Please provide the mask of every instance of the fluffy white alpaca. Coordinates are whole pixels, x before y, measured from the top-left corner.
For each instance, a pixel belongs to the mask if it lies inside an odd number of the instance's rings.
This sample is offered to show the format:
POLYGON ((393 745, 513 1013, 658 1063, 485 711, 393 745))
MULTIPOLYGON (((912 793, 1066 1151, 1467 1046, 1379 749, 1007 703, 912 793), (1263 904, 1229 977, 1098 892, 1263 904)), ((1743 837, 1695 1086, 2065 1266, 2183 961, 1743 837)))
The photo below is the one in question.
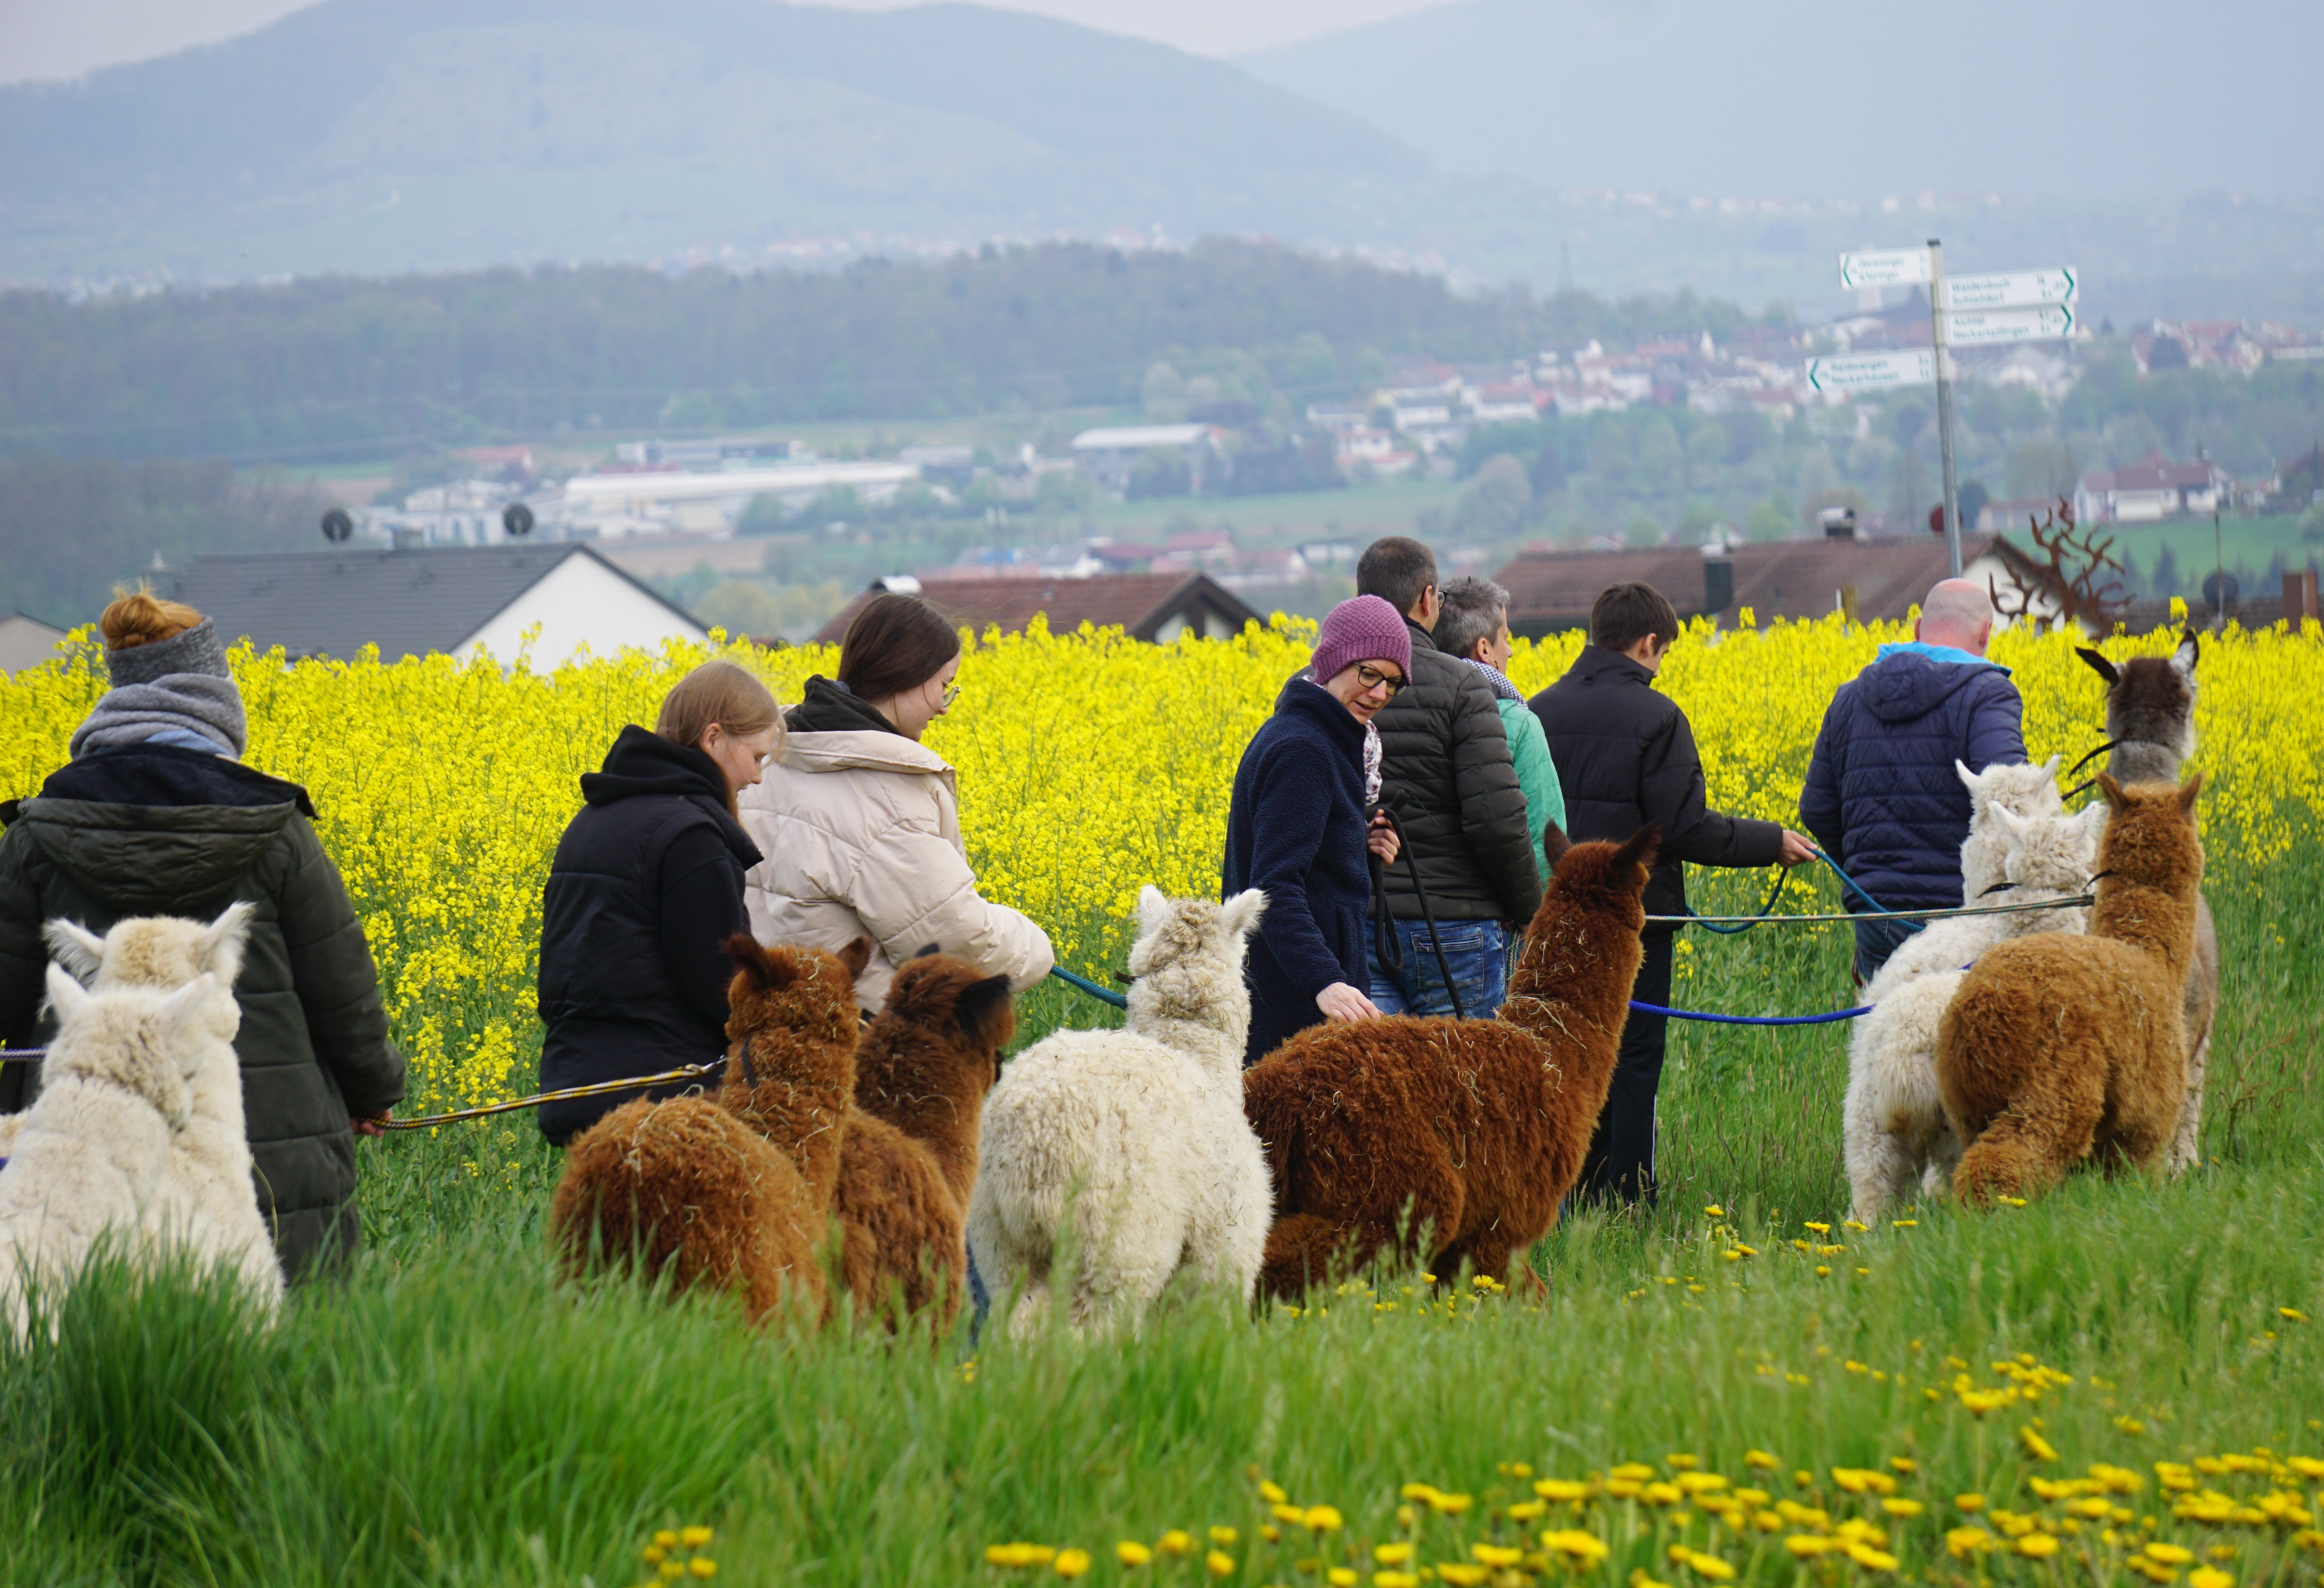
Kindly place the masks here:
POLYGON ((210 1040, 208 1005, 222 994, 215 977, 206 975, 170 993, 134 988, 91 995, 59 965, 48 971, 49 999, 61 1023, 42 1066, 42 1088, 27 1112, 0 1177, 0 1317, 17 1338, 27 1329, 27 1284, 55 1293, 72 1280, 100 1238, 109 1236, 134 1251, 150 1210, 169 1194, 171 1135, 188 1117, 191 1079, 210 1040))
POLYGON ((1069 1317, 1077 1327, 1139 1326, 1146 1311, 1182 1268, 1251 1297, 1271 1220, 1271 1190, 1260 1145, 1243 1115, 1241 1060, 1250 1012, 1243 970, 1246 939, 1265 909, 1264 894, 1250 890, 1224 903, 1169 900, 1149 885, 1139 895, 1140 936, 1131 953, 1127 1029, 1055 1033, 1008 1063, 986 1103, 982 1120, 980 1168, 970 1204, 967 1234, 982 1276, 993 1292, 1019 1291, 1014 1323, 1033 1319, 1046 1308, 1062 1239, 1074 1265, 1069 1317))
MULTIPOLYGON (((270 1232, 257 1205, 247 1133, 241 1070, 232 1042, 238 1029, 239 1007, 227 996, 209 1005, 211 1039, 195 1073, 188 1118, 171 1140, 171 1183, 146 1222, 147 1234, 187 1242, 202 1261, 226 1263, 271 1315, 281 1303, 285 1283, 270 1232)), ((169 916, 120 920, 102 938, 69 920, 50 921, 44 935, 57 961, 97 992, 125 986, 173 989, 207 974, 229 991, 238 977, 254 906, 236 901, 208 924, 169 916)))
MULTIPOLYGON (((1843 1107, 1844 1150, 1857 1220, 1868 1223, 1917 1187, 1932 1195, 1941 1193, 1962 1150, 1941 1105, 1934 1068, 1938 1025, 1969 965, 1999 940, 2036 932, 2085 930, 2087 909, 2072 909, 1941 919, 1907 941, 1864 990, 1874 1011, 1858 1021, 1850 1039, 1849 1085, 1843 1107)), ((2053 779, 2045 771, 2047 799, 2018 779, 1984 784, 1963 770, 1976 805, 1971 840, 1963 846, 1969 901, 2025 903, 2086 893, 2105 808, 2068 816, 2059 807, 2053 779), (2042 815, 2020 815, 2017 805, 2047 806, 2042 815)))

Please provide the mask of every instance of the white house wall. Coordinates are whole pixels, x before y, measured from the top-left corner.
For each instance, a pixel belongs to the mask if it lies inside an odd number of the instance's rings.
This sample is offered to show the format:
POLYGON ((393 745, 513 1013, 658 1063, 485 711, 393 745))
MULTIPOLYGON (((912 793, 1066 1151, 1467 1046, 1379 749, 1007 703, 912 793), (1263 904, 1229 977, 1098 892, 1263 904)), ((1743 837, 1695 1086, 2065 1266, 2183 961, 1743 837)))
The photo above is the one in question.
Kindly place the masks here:
POLYGON ((463 656, 480 644, 503 667, 513 662, 522 646, 524 631, 537 623, 541 629, 530 651, 532 668, 544 671, 567 660, 585 644, 597 656, 612 656, 626 647, 654 651, 670 637, 706 642, 707 633, 588 556, 570 556, 457 647, 463 656))

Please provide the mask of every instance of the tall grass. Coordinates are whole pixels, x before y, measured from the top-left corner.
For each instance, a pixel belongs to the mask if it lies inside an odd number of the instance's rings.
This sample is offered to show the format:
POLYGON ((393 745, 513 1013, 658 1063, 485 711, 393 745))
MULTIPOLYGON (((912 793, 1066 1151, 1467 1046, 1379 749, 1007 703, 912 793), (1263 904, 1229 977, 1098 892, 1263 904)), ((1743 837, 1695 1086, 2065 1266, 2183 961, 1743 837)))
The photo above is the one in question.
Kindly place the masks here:
MULTIPOLYGON (((1663 1107, 1665 1197, 1653 1212, 1574 1219, 1535 1253, 1549 1293, 1444 1304, 1411 1275, 1253 1318, 1205 1295, 1175 1296, 1139 1341, 983 1341, 840 1322, 815 1334, 755 1335, 722 1299, 554 1282, 540 1226, 557 1161, 522 1116, 364 1144, 364 1254, 349 1279, 304 1290, 271 1334, 189 1275, 143 1284, 102 1270, 74 1291, 55 1339, 0 1350, 0 1580, 11 1583, 630 1583, 653 1528, 710 1523, 722 1579, 749 1583, 951 1583, 993 1579, 982 1546, 1017 1537, 1096 1551, 1092 1580, 1116 1581, 1113 1541, 1222 1524, 1238 1528, 1230 1582, 1318 1583, 1298 1562, 1359 1565, 1353 1548, 1398 1533, 1397 1489, 1418 1479, 1480 1497, 1466 1517, 1415 1519, 1425 1560, 1509 1528, 1491 1512, 1527 1491, 1504 1463, 1572 1476, 1683 1451, 1744 1482, 1751 1448, 1812 1474, 1801 1496, 1837 1507, 1829 1472, 1909 1457, 1927 1513, 1892 1525, 1908 1572, 2043 1583, 2122 1579, 2119 1565, 1951 1565, 1941 1534, 1957 1491, 2025 1506, 2028 1474, 2150 1463, 2225 1448, 2324 1449, 2324 1352, 2308 1318, 2324 1319, 2324 1113, 2317 1103, 2319 882, 2290 861, 2246 889, 2218 891, 2226 973, 2202 1171, 2177 1183, 2080 1177, 2033 1207, 1980 1215, 1930 1205, 1878 1232, 1847 1232, 1837 1131, 1846 1030, 1674 1027, 1663 1107), (1252 1472, 1345 1514, 1344 1531, 1263 1544, 1252 1472), (2035 1401, 1978 1417, 1952 1389, 1960 1371, 1986 1388, 2019 1353, 2072 1377, 2035 1401), (2019 1432, 2035 1422, 2058 1460, 2038 1461, 2019 1432)), ((1849 1001, 1843 938, 1771 927, 1731 939, 1691 936, 1682 1006, 1798 1013, 1849 1001)), ((1702 1531, 1660 1510, 1604 1526, 1615 1555, 1591 1582, 1675 1575, 1665 1546, 1702 1531)), ((2226 1566, 2237 1583, 2316 1580, 2284 1529, 2174 1533, 2240 1552, 2226 1566)), ((1748 1578, 1792 1583, 1804 1568, 1766 1538, 1724 1548, 1748 1578)), ((1059 991, 1028 1002, 1026 1035, 1104 1017, 1059 991)), ((1760 880, 1710 877, 1699 907, 1742 909, 1760 880)), ((1196 1581, 1195 1557, 1144 1569, 1196 1581)), ((2174 1528, 2151 1486, 2135 1507, 2174 1528)))

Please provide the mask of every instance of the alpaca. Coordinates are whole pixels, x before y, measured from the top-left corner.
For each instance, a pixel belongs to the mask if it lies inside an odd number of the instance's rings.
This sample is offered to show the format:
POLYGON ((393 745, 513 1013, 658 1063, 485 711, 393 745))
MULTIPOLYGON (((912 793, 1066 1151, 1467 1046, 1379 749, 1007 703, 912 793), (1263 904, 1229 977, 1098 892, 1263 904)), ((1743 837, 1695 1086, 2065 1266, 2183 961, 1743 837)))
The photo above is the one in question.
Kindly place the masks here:
POLYGON ((2193 812, 2200 774, 2180 788, 2148 783, 2126 789, 2103 772, 2098 780, 2109 808, 2088 936, 2035 933, 1996 945, 1968 973, 1939 1026, 1938 1078, 1946 1114, 1965 1147, 1953 1177, 1956 1194, 1968 1204, 2043 1191, 2075 1163, 2096 1151, 2110 1170, 2125 1160, 2143 1168, 2167 1148, 2181 1119, 2187 1085, 2182 995, 2195 942, 2195 907, 2204 863, 2193 812))
MULTIPOLYGON (((2118 782, 2179 782, 2184 762, 2194 753, 2195 670, 2200 651, 2197 636, 2189 629, 2170 658, 2131 658, 2118 669, 2098 651, 2083 647, 2077 651, 2107 682, 2106 719, 2109 752, 2107 770, 2118 782)), ((2168 1157, 2174 1173, 2196 1164, 2209 1055, 2218 999, 2219 956, 2216 926, 2208 900, 2199 894, 2196 902, 2196 938, 2181 1008, 2189 1069, 2186 1098, 2168 1157)))
POLYGON ((847 1116, 834 1206, 842 1228, 841 1277, 859 1308, 877 1310, 895 1297, 910 1311, 934 1306, 941 1325, 954 1316, 967 1266, 965 1232, 970 1195, 978 1169, 978 1131, 985 1098, 996 1080, 999 1051, 1015 1032, 1008 976, 980 977, 973 966, 929 946, 897 970, 881 1012, 863 1034, 856 1054, 855 1106, 847 1116))
MULTIPOLYGON (((1974 774, 1957 760, 1954 771, 1969 793, 1971 812, 1969 832, 1960 850, 1964 902, 1970 905, 2000 901, 1985 897, 2003 884, 2011 834, 1994 819, 1994 812, 2004 809, 2019 817, 2052 817, 2064 809, 2054 776, 2061 762, 2054 756, 2046 764, 1994 764, 1974 774)), ((2001 932, 1994 923, 2010 918, 1972 917, 1937 922, 1904 938, 1865 989, 1867 1002, 1875 1002, 1874 988, 1938 972, 1958 970, 2001 932)))
POLYGON ((1046 1311, 1062 1241, 1076 1250, 1069 1316, 1077 1328, 1139 1327, 1147 1310, 1182 1269, 1250 1298, 1268 1232, 1270 1196, 1265 1159, 1241 1109, 1241 1057, 1248 1035, 1250 1002, 1242 973, 1246 941, 1267 905, 1257 890, 1220 903, 1168 900, 1149 885, 1139 895, 1140 936, 1132 949, 1126 1029, 1056 1032, 1010 1062, 986 1104, 981 1136, 982 1166, 970 1203, 969 1241, 982 1275, 996 1289, 1019 1288, 1012 1325, 1027 1325, 1046 1311))
POLYGON ((15 1339, 27 1332, 32 1288, 56 1292, 69 1286, 102 1239, 120 1241, 144 1254, 140 1236, 153 1205, 169 1193, 171 1136, 189 1117, 191 1082, 212 1042, 220 983, 208 973, 171 992, 133 987, 91 994, 58 965, 47 969, 49 999, 60 1024, 42 1065, 42 1089, 28 1109, 0 1179, 0 1317, 15 1339))
MULTIPOLYGON (((1944 1113, 1934 1071, 1938 1026, 1969 965, 1997 942, 2039 931, 2080 932, 2086 911, 2075 909, 1950 919, 1931 923, 1884 966, 1864 991, 1873 1011, 1858 1021, 1850 1038, 1849 1085, 1843 1106, 1844 1153, 1858 1221, 1868 1223, 1917 1186, 1932 1194, 1947 1187, 1961 1147, 1944 1113)), ((2006 902, 2023 903, 2078 895, 2087 891, 2102 811, 2098 806, 2070 816, 2056 809, 2054 781, 2047 783, 2051 813, 2022 817, 1963 771, 1978 801, 1970 841, 1964 845, 1965 872, 1979 869, 1965 857, 1982 837, 2001 837, 1999 877, 1968 894, 1971 903, 2006 889, 2006 902)))
MULTIPOLYGON (((181 1232, 203 1258, 226 1262, 270 1316, 279 1309, 286 1283, 270 1231, 258 1205, 245 1121, 242 1071, 233 1043, 240 1014, 229 997, 214 1010, 214 1029, 194 1077, 188 1119, 171 1139, 171 1192, 152 1205, 145 1227, 150 1234, 181 1232)), ((48 922, 44 934, 56 960, 97 992, 127 985, 172 990, 208 973, 230 990, 239 974, 254 906, 238 900, 208 924, 169 916, 121 919, 101 937, 71 921, 48 922)))
POLYGON ((1576 844, 1558 857, 1499 1019, 1463 1020, 1402 1016, 1314 1028, 1291 1038, 1246 1076, 1245 1111, 1265 1143, 1279 1196, 1277 1221, 1267 1242, 1263 1286, 1276 1297, 1293 1298, 1338 1269, 1359 1269, 1388 1246, 1449 1275, 1464 1263, 1499 1279, 1550 1229, 1577 1177, 1609 1088, 1642 953, 1643 897, 1659 833, 1649 826, 1623 843, 1576 844))
POLYGON ((835 955, 800 948, 765 948, 740 933, 724 945, 739 968, 730 986, 729 1055, 718 1096, 634 1101, 613 1111, 574 1140, 550 1209, 549 1230, 568 1276, 582 1271, 597 1257, 634 1258, 649 1279, 668 1271, 677 1289, 701 1283, 739 1290, 750 1320, 764 1321, 788 1299, 824 1313, 828 1289, 820 1260, 839 1172, 842 1131, 853 1091, 858 1025, 853 984, 870 958, 871 940, 859 938, 835 955))

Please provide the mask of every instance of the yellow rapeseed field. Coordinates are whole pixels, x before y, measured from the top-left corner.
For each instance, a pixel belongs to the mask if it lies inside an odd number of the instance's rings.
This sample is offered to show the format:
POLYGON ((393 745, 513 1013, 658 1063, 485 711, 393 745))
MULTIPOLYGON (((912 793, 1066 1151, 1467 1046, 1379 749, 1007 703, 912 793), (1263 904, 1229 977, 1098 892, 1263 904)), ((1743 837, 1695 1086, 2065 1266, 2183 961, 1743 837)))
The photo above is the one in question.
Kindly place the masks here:
MULTIPOLYGON (((625 722, 650 722, 662 692, 709 652, 678 646, 539 670, 449 657, 298 662, 237 649, 233 662, 249 711, 252 765, 306 786, 370 935, 397 1029, 413 1065, 412 1108, 475 1103, 511 1094, 537 1031, 532 1002, 541 886, 557 838, 578 804, 577 784, 625 722)), ((1231 780, 1240 752, 1286 679, 1305 662, 1313 624, 1282 619, 1231 641, 1141 645, 1114 631, 984 636, 964 664, 961 702, 927 740, 958 767, 964 839, 987 891, 1043 921, 1065 964, 1097 971, 1124 952, 1136 890, 1148 882, 1178 895, 1215 891, 1231 780)), ((1692 718, 1716 805, 1757 816, 1790 820, 1823 704, 1901 625, 1846 629, 1838 619, 1754 626, 1730 632, 1694 624, 1665 665, 1664 686, 1692 718)), ((2324 802, 2313 746, 2324 738, 2324 645, 2278 628, 2205 642, 2199 718, 2215 888, 2288 851, 2324 802)), ((106 687, 102 660, 85 637, 78 655, 0 681, 0 798, 30 795, 66 757, 69 736, 106 687)), ((2024 692, 2029 748, 2071 762, 2102 742, 2099 681, 2073 653, 2073 636, 2007 633, 1994 647, 2024 692)), ((836 660, 828 649, 737 649, 786 700, 836 660)), ((1572 636, 1518 646, 1510 675, 1528 693, 1554 680, 1580 646, 1572 636)), ((2111 656, 2168 651, 2172 634, 2109 641, 2111 656)))

